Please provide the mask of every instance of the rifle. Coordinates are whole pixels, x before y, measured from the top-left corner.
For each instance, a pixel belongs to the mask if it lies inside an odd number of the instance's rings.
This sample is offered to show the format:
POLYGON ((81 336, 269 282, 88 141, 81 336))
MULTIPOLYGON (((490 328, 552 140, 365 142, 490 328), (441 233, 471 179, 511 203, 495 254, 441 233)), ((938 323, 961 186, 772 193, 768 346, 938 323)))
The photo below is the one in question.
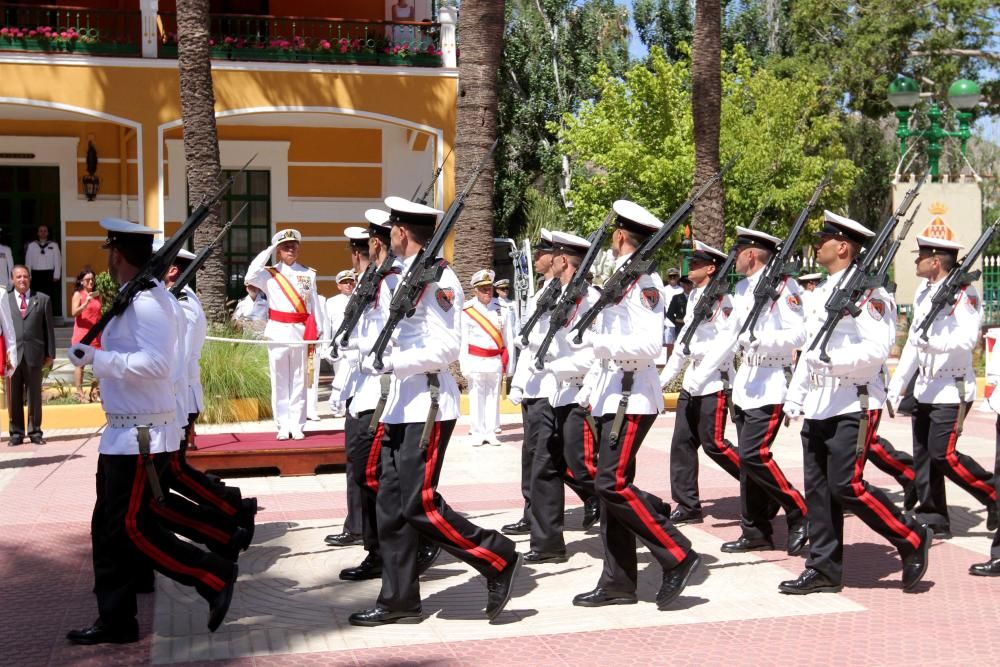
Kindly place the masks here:
POLYGON ((912 215, 904 222, 902 227, 895 239, 886 251, 873 277, 873 280, 884 287, 889 292, 895 295, 897 284, 893 281, 888 280, 888 271, 891 266, 901 244, 906 237, 922 204, 918 203, 914 210, 912 215))
POLYGON ((847 269, 840 282, 831 293, 825 305, 827 318, 815 337, 808 350, 812 350, 819 346, 821 360, 828 363, 830 358, 826 348, 836 327, 843 317, 848 314, 855 318, 862 311, 856 303, 867 290, 882 287, 881 283, 873 280, 872 276, 879 253, 889 240, 900 218, 905 215, 928 176, 924 175, 906 194, 898 207, 882 227, 871 243, 858 255, 847 269))
MULTIPOLYGON (((691 322, 686 327, 680 342, 685 355, 690 354, 690 343, 697 329, 703 322, 711 317, 717 301, 730 291, 731 283, 729 277, 740 249, 741 248, 734 243, 722 265, 718 267, 695 305, 691 322)), ((756 214, 751 222, 749 229, 754 229, 764 210, 763 206, 756 214)))
POLYGON ((375 342, 372 352, 374 356, 374 366, 378 371, 384 368, 383 355, 397 326, 404 318, 412 316, 416 309, 419 298, 427 284, 439 281, 447 265, 446 261, 438 259, 438 254, 464 207, 465 201, 488 162, 492 158, 498 142, 497 138, 483 157, 463 190, 453 201, 435 230, 431 238, 417 253, 412 263, 396 289, 389 307, 389 317, 375 342))
POLYGON ((755 340, 754 329, 761 315, 770 302, 777 299, 783 282, 795 267, 790 264, 789 260, 799 238, 805 229, 809 216, 817 204, 822 193, 831 180, 833 169, 831 166, 827 171, 804 208, 800 213, 789 234, 778 251, 771 257, 754 289, 754 303, 739 334, 749 331, 751 340, 755 340))
POLYGON ((1000 217, 984 231, 974 245, 958 264, 951 269, 939 288, 931 298, 931 308, 918 327, 921 338, 926 342, 929 337, 929 331, 934 321, 943 310, 953 306, 961 289, 980 278, 982 271, 972 269, 973 265, 1000 229, 1000 217))
POLYGON ((171 293, 176 297, 180 295, 183 290, 194 278, 197 272, 204 264, 213 252, 215 247, 224 237, 233 224, 242 214, 247 208, 250 203, 245 203, 233 218, 229 220, 217 236, 205 247, 201 250, 175 282, 170 289, 171 293))
POLYGON ((630 256, 602 286, 600 299, 578 320, 572 331, 576 332, 575 343, 581 343, 584 332, 604 309, 619 302, 632 284, 642 275, 652 271, 655 261, 653 255, 656 251, 686 219, 691 213, 696 202, 727 173, 736 161, 734 156, 715 174, 703 184, 693 196, 681 204, 656 233, 645 239, 638 249, 630 256))
POLYGON ((521 330, 518 334, 521 338, 523 345, 527 346, 530 333, 543 315, 553 309, 556 305, 560 297, 560 285, 558 280, 552 279, 546 286, 544 290, 540 293, 531 316, 522 326, 521 330))
POLYGON ((347 345, 349 338, 365 311, 375 299, 383 278, 391 272, 395 256, 389 252, 382 264, 376 267, 374 263, 370 262, 363 273, 345 308, 344 316, 338 329, 332 337, 331 347, 332 355, 336 358, 338 347, 338 338, 340 339, 339 346, 347 345))
POLYGON ((597 256, 611 227, 615 214, 613 208, 607 215, 601 225, 590 237, 590 247, 559 298, 558 303, 552 308, 548 330, 537 351, 535 365, 536 369, 543 369, 546 354, 557 332, 568 323, 573 311, 581 300, 586 294, 588 287, 586 276, 597 256))
MULTIPOLYGON (((233 174, 210 196, 206 196, 195 210, 191 212, 181 226, 150 259, 134 278, 120 291, 110 308, 86 334, 80 342, 85 345, 90 345, 105 328, 112 319, 123 313, 140 292, 150 289, 155 285, 155 281, 161 279, 174 261, 177 254, 194 234, 199 225, 209 216, 235 181, 236 177, 244 173, 256 156, 254 154, 239 171, 233 174)), ((84 352, 77 350, 77 358, 82 358, 84 352)))
POLYGON ((426 204, 433 190, 435 184, 442 172, 444 166, 454 149, 453 145, 448 154, 437 168, 433 175, 430 183, 424 191, 417 197, 417 193, 420 189, 420 185, 415 192, 413 201, 422 204, 426 204))

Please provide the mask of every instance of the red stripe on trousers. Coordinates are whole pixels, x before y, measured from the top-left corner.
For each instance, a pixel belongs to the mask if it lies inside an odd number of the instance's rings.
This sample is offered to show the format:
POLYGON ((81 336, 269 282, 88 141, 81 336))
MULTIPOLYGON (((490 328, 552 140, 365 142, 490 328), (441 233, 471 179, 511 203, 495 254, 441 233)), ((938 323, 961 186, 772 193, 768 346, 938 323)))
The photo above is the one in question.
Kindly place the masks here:
POLYGON ((212 573, 206 570, 185 565, 176 560, 161 550, 146 538, 138 528, 136 516, 138 512, 142 499, 145 480, 145 471, 141 457, 137 457, 137 467, 128 509, 126 516, 126 531, 134 545, 146 556, 166 569, 191 576, 218 593, 227 585, 212 573))
POLYGON ((371 445, 365 472, 365 476, 366 486, 373 492, 377 493, 379 485, 378 475, 378 471, 380 456, 384 434, 384 425, 381 421, 377 427, 371 445))
POLYGON ((620 454, 615 478, 615 492, 625 499, 643 524, 656 539, 668 550, 678 563, 684 560, 687 554, 652 517, 649 511, 626 482, 625 476, 637 435, 639 415, 628 415, 627 420, 627 429, 622 445, 622 453, 620 454))
POLYGON ((714 438, 717 450, 731 460, 736 467, 740 468, 739 454, 731 446, 727 446, 724 436, 725 420, 727 414, 726 397, 724 390, 718 393, 715 419, 714 438))
POLYGON ((438 511, 434 502, 433 473, 436 468, 439 448, 440 434, 440 422, 436 422, 427 448, 424 479, 421 496, 423 510, 434 527, 449 541, 455 546, 475 557, 486 561, 500 573, 508 566, 507 560, 481 546, 476 545, 464 537, 451 525, 444 518, 438 511))
POLYGON ((807 516, 807 508, 803 498, 792 486, 784 475, 780 468, 774 461, 769 449, 770 444, 780 424, 783 414, 781 404, 775 406, 766 431, 763 442, 760 448, 760 457, 765 466, 777 483, 782 492, 791 497, 802 513, 807 516))
POLYGON ((227 502, 186 473, 186 472, 180 464, 179 453, 176 452, 171 454, 170 463, 173 473, 206 502, 214 506, 228 516, 236 516, 237 510, 227 502))
POLYGON ((871 445, 871 449, 881 460, 904 476, 907 480, 915 481, 915 471, 891 456, 881 444, 880 439, 876 437, 871 445))
MULTIPOLYGON (((861 478, 866 457, 862 455, 856 457, 854 473, 850 486, 856 497, 889 526, 892 530, 905 539, 916 549, 920 548, 921 542, 921 537, 894 516, 891 511, 867 491, 861 478)), ((869 414, 868 433, 866 434, 865 445, 866 449, 870 446, 872 441, 877 437, 877 427, 879 414, 879 410, 870 410, 869 414)))
POLYGON ((965 482, 979 491, 987 494, 992 501, 996 503, 997 497, 996 490, 993 486, 978 479, 959 461, 956 450, 958 434, 958 421, 956 417, 956 422, 949 436, 946 452, 946 460, 951 467, 965 482))
POLYGON ((591 430, 590 425, 584 419, 583 427, 584 464, 592 480, 596 477, 595 445, 594 438, 595 434, 591 430))
POLYGON ((173 522, 190 528, 200 533, 207 538, 222 544, 228 544, 231 538, 227 533, 205 523, 189 517, 158 503, 154 503, 150 506, 153 512, 166 519, 173 522))

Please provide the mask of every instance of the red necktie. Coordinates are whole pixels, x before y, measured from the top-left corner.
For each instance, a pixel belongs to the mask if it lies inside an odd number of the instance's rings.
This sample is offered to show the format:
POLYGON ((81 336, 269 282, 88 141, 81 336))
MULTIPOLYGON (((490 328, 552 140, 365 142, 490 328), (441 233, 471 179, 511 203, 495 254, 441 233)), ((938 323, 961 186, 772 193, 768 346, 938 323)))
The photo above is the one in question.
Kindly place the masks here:
POLYGON ((22 319, 26 318, 27 307, 26 294, 22 293, 21 295, 21 302, 20 311, 22 319))

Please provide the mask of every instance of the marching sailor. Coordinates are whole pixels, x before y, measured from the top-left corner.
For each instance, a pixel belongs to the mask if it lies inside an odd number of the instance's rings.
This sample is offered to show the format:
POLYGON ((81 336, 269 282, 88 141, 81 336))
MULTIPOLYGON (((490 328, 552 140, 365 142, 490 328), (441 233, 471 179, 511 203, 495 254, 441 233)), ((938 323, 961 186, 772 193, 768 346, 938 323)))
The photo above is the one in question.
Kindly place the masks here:
POLYGON ((976 377, 972 362, 972 354, 978 340, 982 315, 982 303, 973 284, 962 288, 954 305, 944 311, 932 322, 926 341, 918 329, 931 309, 933 297, 957 261, 962 245, 954 241, 917 236, 916 274, 920 278, 913 302, 913 316, 908 338, 889 386, 889 402, 897 405, 909 382, 916 376, 912 397, 917 403, 911 414, 918 503, 914 514, 917 520, 933 529, 937 538, 951 537, 945 483, 947 477, 987 507, 987 527, 991 532, 997 528, 997 495, 992 474, 984 469, 974 459, 956 450, 964 419, 976 396, 976 377))
MULTIPOLYGON (((70 631, 66 637, 75 644, 130 643, 138 640, 137 606, 135 585, 136 559, 150 562, 156 570, 182 584, 193 586, 209 605, 208 630, 215 631, 228 612, 238 571, 234 562, 179 539, 161 524, 152 506, 163 501, 158 480, 169 464, 170 452, 178 451, 181 435, 174 389, 174 369, 181 363, 176 357, 178 341, 171 296, 159 281, 153 281, 103 330, 101 350, 79 343, 70 348, 68 358, 75 366, 91 365, 101 383, 103 407, 107 413, 108 426, 102 434, 99 450, 96 500, 92 525, 94 573, 99 619, 87 629, 70 631)), ((152 256, 152 235, 158 231, 125 220, 107 219, 100 221, 107 234, 109 273, 122 286, 139 275, 152 256)))
MULTIPOLYGON (((889 354, 890 336, 895 327, 895 304, 884 287, 868 290, 859 304, 858 317, 844 316, 837 324, 830 339, 828 362, 823 360, 819 348, 804 352, 799 359, 785 399, 784 412, 791 419, 805 418, 801 434, 804 454, 804 480, 809 519, 810 548, 805 571, 796 579, 780 583, 779 590, 790 595, 841 591, 843 584, 843 511, 848 509, 898 549, 903 562, 903 590, 912 590, 925 575, 932 532, 913 519, 902 515, 882 491, 862 479, 866 453, 877 434, 877 428, 886 394, 881 370, 889 354)), ((806 318, 807 340, 813 341, 826 320, 825 304, 831 293, 855 269, 854 260, 874 233, 855 221, 826 211, 824 225, 814 243, 817 262, 829 272, 829 278, 816 291, 806 318)))
POLYGON ((493 295, 494 271, 484 268, 473 275, 470 282, 475 292, 475 297, 465 302, 461 319, 461 352, 459 361, 461 373, 469 381, 468 391, 471 428, 471 438, 476 446, 486 444, 501 446, 495 432, 499 426, 499 404, 501 383, 504 376, 513 371, 508 351, 514 335, 510 308, 503 306, 493 295))
POLYGON ((317 340, 319 331, 316 317, 321 314, 315 271, 298 263, 301 234, 295 229, 286 229, 275 234, 269 247, 260 252, 251 263, 246 273, 245 282, 266 292, 269 308, 268 321, 264 333, 265 339, 278 343, 267 346, 272 387, 272 408, 279 440, 304 439, 303 430, 307 420, 307 378, 311 377, 308 365, 312 361, 314 345, 304 345, 298 343, 317 340), (277 265, 267 266, 273 252, 277 258, 277 265))
MULTIPOLYGON (((987 360, 986 375, 987 385, 992 387, 992 392, 987 400, 987 404, 997 415, 995 445, 996 449, 994 474, 993 478, 995 491, 1000 495, 1000 391, 998 387, 1000 383, 1000 348, 994 347, 987 360)), ((995 531, 990 551, 990 559, 982 563, 973 564, 969 569, 969 574, 976 576, 983 576, 996 577, 1000 576, 1000 527, 995 531)))
MULTIPOLYGON (((342 324, 347 305, 356 286, 357 279, 355 270, 347 269, 336 273, 336 279, 338 294, 327 298, 325 309, 329 333, 332 337, 342 324)), ((358 227, 348 227, 345 233, 352 245, 352 258, 357 252, 353 246, 362 242, 365 246, 365 253, 363 261, 359 263, 362 273, 369 263, 368 254, 368 231, 358 227)), ((334 362, 334 377, 341 376, 339 380, 335 378, 334 385, 342 387, 350 370, 350 360, 346 358, 340 358, 334 362)), ((329 401, 334 417, 343 417, 346 412, 346 402, 341 392, 332 392, 329 401)))
POLYGON ((699 323, 690 344, 690 351, 685 351, 680 342, 693 321, 695 309, 702 294, 727 256, 717 249, 695 240, 695 248, 689 259, 689 276, 695 288, 688 297, 684 326, 678 333, 673 352, 660 376, 660 387, 667 387, 690 359, 691 363, 684 373, 682 388, 678 400, 670 453, 671 497, 677 505, 670 517, 673 524, 701 523, 703 519, 698 486, 698 450, 699 444, 712 460, 738 481, 741 475, 739 453, 725 437, 725 428, 728 418, 731 381, 734 376, 731 341, 735 339, 738 328, 737 319, 733 315, 733 303, 728 294, 722 296, 714 306, 711 317, 699 323))
MULTIPOLYGON (((682 592, 701 559, 669 519, 669 507, 663 500, 635 485, 636 454, 664 404, 654 362, 661 350, 663 320, 662 283, 651 275, 642 274, 620 302, 603 310, 584 340, 592 345, 597 367, 595 380, 581 391, 577 401, 590 404, 597 425, 599 448, 595 488, 601 500, 601 533, 604 550, 604 568, 595 589, 575 596, 573 605, 588 607, 635 603, 638 573, 636 537, 643 541, 663 569, 662 584, 656 596, 657 608, 666 609, 682 592)), ((647 210, 631 201, 619 200, 612 205, 617 216, 610 246, 618 269, 643 242, 663 225, 647 210)))

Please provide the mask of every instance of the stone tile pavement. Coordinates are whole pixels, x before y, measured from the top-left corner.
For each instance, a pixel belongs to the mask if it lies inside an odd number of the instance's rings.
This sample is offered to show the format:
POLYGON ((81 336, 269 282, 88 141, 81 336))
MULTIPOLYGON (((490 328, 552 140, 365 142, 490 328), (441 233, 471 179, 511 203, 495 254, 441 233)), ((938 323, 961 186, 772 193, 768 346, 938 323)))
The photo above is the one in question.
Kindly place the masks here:
MULTIPOLYGON (((253 547, 240 558, 241 575, 228 619, 216 634, 206 632, 206 605, 189 590, 159 576, 156 594, 140 599, 141 643, 123 647, 73 647, 62 638, 68 629, 89 624, 95 617, 88 536, 97 441, 65 434, 44 445, 0 449, 0 661, 10 665, 212 664, 255 665, 355 665, 508 663, 518 665, 603 664, 772 664, 995 664, 1000 638, 993 630, 1000 619, 1000 581, 968 577, 968 565, 985 559, 991 538, 984 527, 985 510, 953 485, 948 488, 955 538, 934 544, 929 574, 916 595, 899 591, 899 560, 891 548, 852 516, 846 520, 847 586, 842 593, 796 597, 779 595, 776 584, 799 573, 803 560, 778 551, 739 555, 720 553, 721 542, 738 536, 738 492, 735 482, 705 458, 701 467, 701 488, 707 516, 704 524, 683 528, 708 565, 671 611, 658 612, 652 602, 661 572, 641 548, 639 605, 586 610, 570 605, 572 596, 593 587, 599 575, 601 548, 598 531, 581 531, 579 500, 569 495, 566 525, 570 560, 565 564, 524 567, 507 610, 491 625, 484 619, 485 582, 466 565, 444 556, 421 581, 426 619, 422 624, 369 629, 348 626, 348 613, 372 605, 380 584, 341 582, 336 573, 364 557, 360 547, 332 549, 323 545, 322 536, 339 530, 345 511, 342 473, 295 478, 263 477, 231 480, 263 505, 253 547)), ((500 447, 474 447, 460 435, 450 444, 440 489, 451 504, 484 526, 497 527, 519 516, 520 424, 507 423, 500 447)), ((667 467, 672 415, 659 419, 639 455, 638 483, 669 499, 667 467)), ((959 447, 990 467, 995 444, 992 417, 973 411, 959 447)), ((774 451, 789 477, 801 488, 801 451, 796 428, 781 434, 774 451)), ((909 422, 885 419, 880 432, 902 448, 909 449, 909 422)), ((866 477, 902 499, 893 481, 869 465, 866 477)), ((784 521, 776 520, 776 542, 784 542, 784 521)), ((268 426, 240 425, 248 431, 268 426)))

